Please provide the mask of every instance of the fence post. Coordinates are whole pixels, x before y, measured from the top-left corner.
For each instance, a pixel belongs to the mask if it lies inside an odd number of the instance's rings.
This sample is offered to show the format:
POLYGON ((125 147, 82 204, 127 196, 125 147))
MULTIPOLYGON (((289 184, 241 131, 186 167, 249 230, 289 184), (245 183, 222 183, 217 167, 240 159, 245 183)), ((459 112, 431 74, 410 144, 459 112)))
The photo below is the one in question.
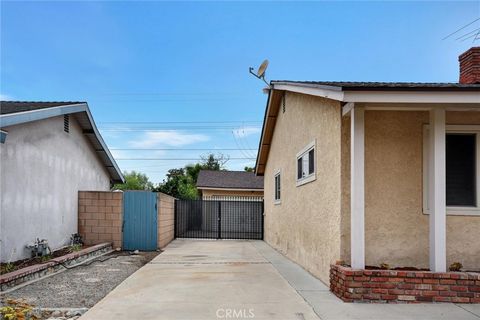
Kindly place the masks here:
POLYGON ((174 239, 178 238, 177 237, 177 226, 178 222, 177 217, 177 199, 175 199, 174 202, 174 239))
POLYGON ((262 200, 261 211, 261 240, 264 240, 264 219, 265 215, 264 210, 264 200, 262 200))
POLYGON ((218 222, 217 229, 217 239, 221 239, 221 201, 218 201, 218 213, 217 224, 218 222))

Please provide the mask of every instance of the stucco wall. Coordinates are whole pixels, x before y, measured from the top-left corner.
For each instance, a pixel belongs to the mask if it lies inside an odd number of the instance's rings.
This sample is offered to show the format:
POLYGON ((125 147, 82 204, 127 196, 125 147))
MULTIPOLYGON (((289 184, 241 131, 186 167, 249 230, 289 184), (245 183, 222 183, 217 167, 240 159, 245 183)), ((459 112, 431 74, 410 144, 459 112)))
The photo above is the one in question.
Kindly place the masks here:
POLYGON ((26 244, 33 242, 36 238, 47 239, 52 249, 67 244, 71 234, 77 232, 78 190, 108 190, 110 186, 109 175, 95 154, 90 144, 83 135, 81 129, 72 116, 70 118, 70 134, 63 131, 63 116, 5 128, 8 134, 5 144, 0 144, 1 174, 0 249, 0 261, 15 260, 28 257, 30 252, 25 249, 26 244))
MULTIPOLYGON (((407 112, 365 111, 365 197, 366 261, 367 265, 378 265, 384 262, 394 266, 411 266, 428 268, 429 258, 429 216, 422 213, 423 190, 422 181, 423 134, 422 127, 429 121, 428 112, 407 112)), ((459 260, 467 269, 480 269, 480 242, 478 237, 480 229, 480 216, 447 216, 447 265, 459 260)), ((342 121, 342 258, 348 262, 350 258, 350 205, 350 156, 349 147, 350 134, 349 117, 342 121)), ((480 112, 447 112, 447 124, 480 124, 480 112)))
POLYGON ((328 283, 330 265, 340 258, 340 167, 341 115, 340 104, 334 101, 311 96, 287 93, 285 114, 280 109, 265 172, 265 240, 274 247, 299 264, 326 283, 328 283), (316 138, 316 180, 301 186, 296 187, 296 155, 300 151, 316 138), (281 204, 274 204, 274 176, 277 170, 281 170, 281 204))
POLYGON ((215 190, 200 190, 202 191, 202 195, 203 197, 222 196, 237 196, 248 197, 255 196, 255 197, 259 196, 263 196, 263 190, 261 191, 232 191, 226 190, 219 189, 215 190))

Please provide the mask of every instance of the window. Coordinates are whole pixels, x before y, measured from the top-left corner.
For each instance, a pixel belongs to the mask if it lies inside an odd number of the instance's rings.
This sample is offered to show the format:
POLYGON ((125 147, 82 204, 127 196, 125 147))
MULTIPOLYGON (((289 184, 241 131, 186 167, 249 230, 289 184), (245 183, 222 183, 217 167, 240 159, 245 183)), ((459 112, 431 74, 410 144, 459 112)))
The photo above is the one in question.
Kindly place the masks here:
POLYGON ((275 176, 274 197, 275 203, 280 203, 281 197, 281 177, 280 172, 276 172, 275 176))
POLYGON ((299 186, 315 180, 316 179, 315 168, 315 140, 309 144, 297 154, 297 186, 299 186))
MULTIPOLYGON (((471 215, 480 214, 479 190, 480 176, 477 168, 480 160, 480 126, 473 126, 447 125, 446 144, 446 196, 447 214, 458 215, 471 215)), ((424 130, 424 213, 428 213, 428 194, 429 172, 428 164, 429 158, 429 133, 427 125, 424 130)))

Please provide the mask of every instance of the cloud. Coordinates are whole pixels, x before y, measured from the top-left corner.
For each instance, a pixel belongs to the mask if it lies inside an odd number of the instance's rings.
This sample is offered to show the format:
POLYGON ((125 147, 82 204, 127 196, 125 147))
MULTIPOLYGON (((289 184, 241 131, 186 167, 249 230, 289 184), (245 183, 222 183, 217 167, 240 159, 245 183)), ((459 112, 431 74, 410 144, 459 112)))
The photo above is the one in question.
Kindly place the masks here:
POLYGON ((0 100, 5 101, 12 100, 14 99, 10 96, 5 94, 1 94, 0 92, 0 100))
POLYGON ((165 146, 177 147, 195 143, 207 141, 210 139, 208 136, 201 134, 191 134, 173 130, 171 131, 161 131, 147 132, 143 134, 140 138, 130 142, 131 146, 139 148, 152 148, 156 147, 165 146))
POLYGON ((236 129, 233 130, 233 133, 236 138, 244 138, 253 134, 259 133, 261 129, 258 127, 250 127, 246 126, 248 127, 244 127, 236 129))

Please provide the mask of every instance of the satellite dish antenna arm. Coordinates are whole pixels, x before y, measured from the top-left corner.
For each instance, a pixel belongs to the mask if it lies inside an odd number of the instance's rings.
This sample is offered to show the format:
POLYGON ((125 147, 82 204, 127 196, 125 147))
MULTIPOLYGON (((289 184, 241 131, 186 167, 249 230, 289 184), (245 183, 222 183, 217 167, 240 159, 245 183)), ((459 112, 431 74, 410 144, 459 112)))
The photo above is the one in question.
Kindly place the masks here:
POLYGON ((261 65, 259 68, 260 69, 256 72, 254 72, 254 68, 253 67, 249 67, 249 73, 261 80, 270 88, 270 84, 265 80, 265 72, 268 66, 268 60, 265 60, 261 65))

